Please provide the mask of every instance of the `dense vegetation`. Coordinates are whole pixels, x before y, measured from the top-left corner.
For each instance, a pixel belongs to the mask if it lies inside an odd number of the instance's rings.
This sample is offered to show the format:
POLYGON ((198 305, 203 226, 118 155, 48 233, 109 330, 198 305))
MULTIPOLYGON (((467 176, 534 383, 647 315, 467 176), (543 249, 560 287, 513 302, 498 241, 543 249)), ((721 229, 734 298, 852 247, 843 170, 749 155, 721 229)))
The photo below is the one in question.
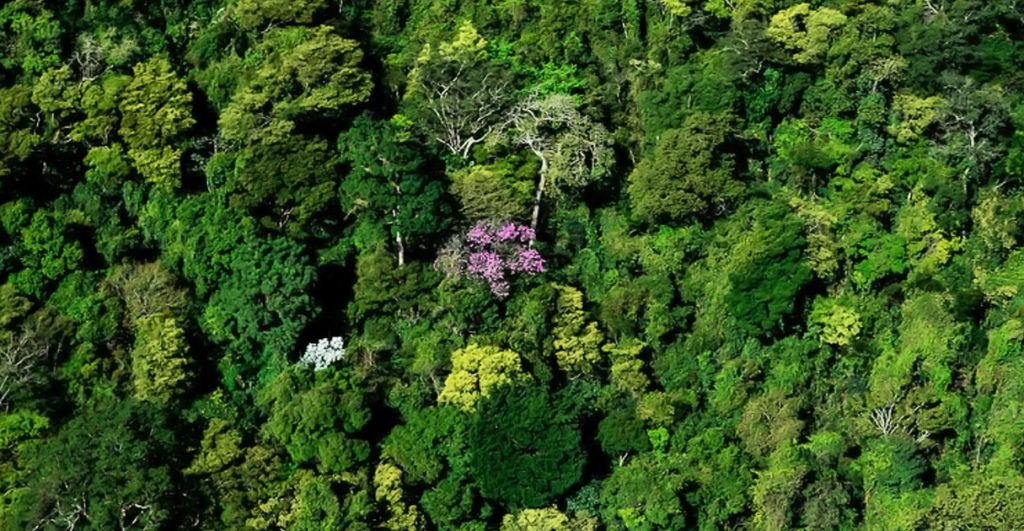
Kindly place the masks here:
POLYGON ((504 529, 1024 529, 1024 195, 1024 10, 1010 0, 10 0, 0 6, 0 517, 3 529, 504 529))

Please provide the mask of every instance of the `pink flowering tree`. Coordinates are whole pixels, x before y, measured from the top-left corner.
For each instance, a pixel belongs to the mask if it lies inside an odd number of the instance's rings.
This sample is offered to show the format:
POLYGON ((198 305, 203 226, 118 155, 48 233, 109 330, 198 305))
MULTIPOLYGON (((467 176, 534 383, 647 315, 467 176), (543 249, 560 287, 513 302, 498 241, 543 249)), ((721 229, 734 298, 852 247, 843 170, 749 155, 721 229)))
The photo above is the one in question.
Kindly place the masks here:
POLYGON ((479 221, 463 236, 454 239, 442 249, 435 263, 435 268, 454 278, 469 278, 487 284, 491 292, 502 298, 509 296, 509 280, 515 276, 532 276, 545 271, 545 261, 538 251, 530 245, 536 236, 534 230, 528 226, 515 223, 502 223, 479 221))

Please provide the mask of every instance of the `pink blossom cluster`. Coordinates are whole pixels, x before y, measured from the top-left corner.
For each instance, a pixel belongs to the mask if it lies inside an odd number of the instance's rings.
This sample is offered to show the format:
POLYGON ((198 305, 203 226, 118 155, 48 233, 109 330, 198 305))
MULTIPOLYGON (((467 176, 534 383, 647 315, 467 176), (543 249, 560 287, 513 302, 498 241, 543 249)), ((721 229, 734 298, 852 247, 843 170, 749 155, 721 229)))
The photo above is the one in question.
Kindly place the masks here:
POLYGON ((509 295, 509 274, 531 276, 545 271, 545 261, 538 251, 529 246, 535 238, 535 231, 527 226, 514 223, 497 223, 481 221, 477 223, 466 233, 465 238, 459 238, 452 241, 441 251, 435 264, 435 268, 443 271, 450 276, 464 276, 478 280, 487 284, 492 293, 503 298, 509 295))

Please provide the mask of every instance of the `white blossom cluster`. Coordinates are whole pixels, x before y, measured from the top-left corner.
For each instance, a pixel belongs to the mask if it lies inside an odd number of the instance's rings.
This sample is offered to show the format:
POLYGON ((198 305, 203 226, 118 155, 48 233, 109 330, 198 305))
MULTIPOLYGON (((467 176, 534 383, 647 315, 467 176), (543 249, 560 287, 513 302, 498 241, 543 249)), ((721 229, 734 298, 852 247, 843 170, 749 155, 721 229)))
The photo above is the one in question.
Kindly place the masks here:
POLYGON ((311 366, 317 371, 322 370, 334 363, 340 360, 344 359, 345 351, 343 338, 339 336, 321 339, 317 342, 308 344, 300 362, 311 366))

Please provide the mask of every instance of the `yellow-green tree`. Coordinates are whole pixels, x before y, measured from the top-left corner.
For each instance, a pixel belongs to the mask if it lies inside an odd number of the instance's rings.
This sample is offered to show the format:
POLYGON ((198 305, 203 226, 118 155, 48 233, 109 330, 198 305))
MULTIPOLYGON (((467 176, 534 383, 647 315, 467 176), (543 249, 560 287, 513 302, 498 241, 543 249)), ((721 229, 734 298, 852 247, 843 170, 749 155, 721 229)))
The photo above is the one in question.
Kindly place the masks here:
POLYGON ((590 531, 598 529, 597 523, 594 519, 582 518, 571 518, 558 510, 554 505, 550 507, 525 509, 513 514, 506 514, 502 520, 501 531, 590 531))
POLYGON ((472 411, 481 397, 486 397, 496 387, 512 383, 525 377, 519 354, 492 346, 483 346, 471 344, 452 353, 452 371, 446 379, 443 390, 438 397, 438 403, 454 405, 466 411, 472 411))
POLYGON ((554 318, 554 344, 556 361, 560 369, 571 376, 590 374, 601 357, 601 346, 604 337, 594 321, 587 322, 586 313, 583 309, 583 295, 579 290, 568 286, 555 286, 558 291, 557 308, 554 318))
POLYGON ((164 315, 140 317, 135 323, 136 331, 135 345, 131 353, 133 382, 136 397, 142 400, 165 402, 175 396, 189 377, 187 352, 188 348, 182 327, 178 319, 164 315))
POLYGON ((402 484, 402 469, 387 461, 382 461, 377 465, 373 478, 375 501, 384 504, 387 509, 388 517, 381 525, 386 529, 397 531, 405 531, 423 528, 423 523, 417 506, 405 504, 402 484))
POLYGON ((859 335, 862 327, 861 318, 857 311, 833 299, 819 299, 816 303, 809 318, 812 324, 818 327, 820 340, 824 343, 840 347, 848 345, 859 335))
POLYGON ((769 37, 794 53, 794 59, 799 63, 806 64, 818 62, 828 50, 830 36, 833 30, 843 25, 848 18, 837 10, 825 7, 814 9, 807 3, 801 3, 779 12, 772 17, 766 33, 769 37))
POLYGON ((173 190, 180 186, 181 159, 182 151, 176 144, 182 134, 195 124, 191 111, 192 97, 185 84, 175 73, 167 59, 160 57, 156 57, 135 66, 133 79, 124 90, 120 105, 122 116, 120 133, 129 146, 128 153, 140 174, 156 186, 165 190, 173 190))

